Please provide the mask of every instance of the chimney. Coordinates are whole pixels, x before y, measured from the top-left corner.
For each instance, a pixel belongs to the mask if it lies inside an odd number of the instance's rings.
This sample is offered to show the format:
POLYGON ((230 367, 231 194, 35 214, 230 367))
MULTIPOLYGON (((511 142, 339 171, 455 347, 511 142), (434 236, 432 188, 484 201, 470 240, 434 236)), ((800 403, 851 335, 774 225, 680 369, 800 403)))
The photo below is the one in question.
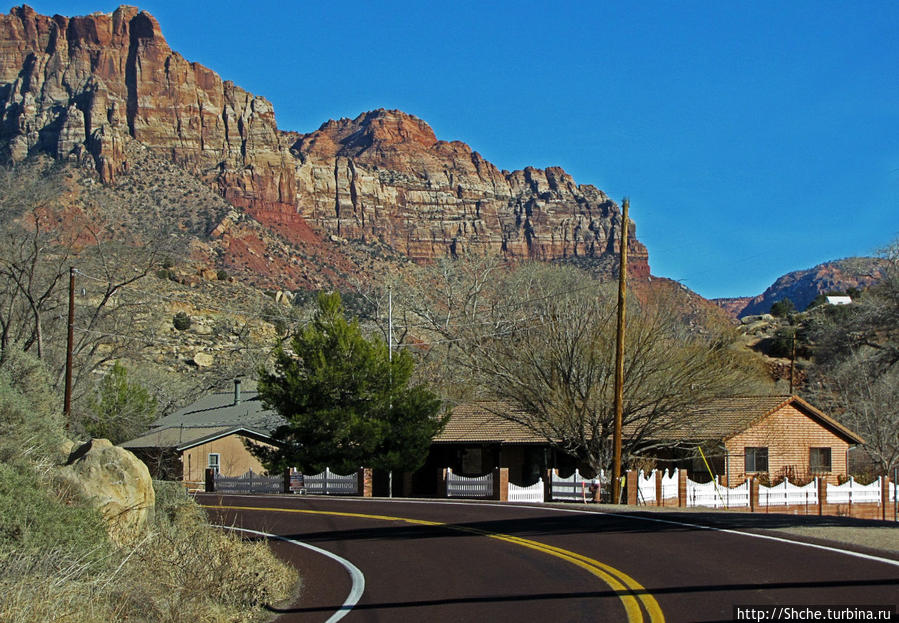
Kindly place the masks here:
POLYGON ((234 404, 236 405, 241 403, 241 379, 234 379, 234 404))

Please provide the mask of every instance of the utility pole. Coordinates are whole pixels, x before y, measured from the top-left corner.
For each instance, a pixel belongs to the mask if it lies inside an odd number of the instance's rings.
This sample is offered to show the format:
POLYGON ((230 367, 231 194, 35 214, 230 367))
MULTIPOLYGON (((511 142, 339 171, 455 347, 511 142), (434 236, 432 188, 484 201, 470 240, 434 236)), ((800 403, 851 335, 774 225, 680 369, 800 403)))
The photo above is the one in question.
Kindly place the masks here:
POLYGON ((69 296, 68 307, 66 361, 65 374, 64 407, 64 413, 67 424, 70 420, 71 410, 73 359, 74 338, 75 290, 75 268, 70 266, 69 277, 69 296))
POLYGON ((794 390, 794 371, 796 352, 796 332, 794 328, 791 338, 791 351, 789 389, 789 393, 792 397, 794 390))
MULTIPOLYGON (((392 316, 392 287, 388 287, 388 360, 392 365, 393 339, 392 316)), ((391 468, 388 473, 388 497, 393 498, 393 471, 391 468)), ((392 366, 390 372, 392 382, 392 366)), ((391 381, 391 391, 393 390, 391 381)), ((390 406, 392 407, 392 402, 390 406)))
POLYGON ((620 248, 620 257, 616 351, 615 390, 615 416, 613 440, 612 504, 619 504, 621 495, 621 470, 623 403, 624 362, 625 317, 626 313, 626 289, 629 198, 624 198, 623 203, 622 226, 620 248))

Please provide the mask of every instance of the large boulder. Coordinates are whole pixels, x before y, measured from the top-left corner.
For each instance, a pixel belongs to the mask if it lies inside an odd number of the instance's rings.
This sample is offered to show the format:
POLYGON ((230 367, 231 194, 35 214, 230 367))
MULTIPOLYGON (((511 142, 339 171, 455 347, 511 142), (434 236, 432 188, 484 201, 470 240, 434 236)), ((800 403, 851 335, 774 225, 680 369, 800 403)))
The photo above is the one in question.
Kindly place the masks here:
POLYGON ((60 468, 60 476, 82 492, 96 505, 106 522, 110 538, 117 543, 126 543, 142 532, 147 523, 152 520, 155 503, 155 495, 151 476, 145 464, 129 451, 114 445, 106 439, 92 439, 72 452, 66 465, 60 468))

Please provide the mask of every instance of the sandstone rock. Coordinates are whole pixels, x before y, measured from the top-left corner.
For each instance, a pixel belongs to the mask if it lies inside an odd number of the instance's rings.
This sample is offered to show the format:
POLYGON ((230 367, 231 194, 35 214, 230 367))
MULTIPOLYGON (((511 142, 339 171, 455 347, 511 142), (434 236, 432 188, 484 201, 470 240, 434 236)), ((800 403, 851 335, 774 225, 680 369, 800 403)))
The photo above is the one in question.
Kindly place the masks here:
POLYGON ((214 333, 213 327, 205 324, 196 323, 191 326, 191 332, 197 335, 202 335, 206 336, 211 335, 214 333))
POLYGON ((155 496, 150 475, 146 465, 125 449, 113 445, 106 439, 94 439, 73 451, 66 466, 60 468, 60 476, 81 491, 97 506, 106 522, 110 536, 116 543, 125 543, 137 536, 152 518, 155 504, 155 496))
POLYGON ((211 367, 214 363, 214 356, 208 353, 202 352, 196 352, 193 358, 193 361, 197 366, 202 368, 211 367))

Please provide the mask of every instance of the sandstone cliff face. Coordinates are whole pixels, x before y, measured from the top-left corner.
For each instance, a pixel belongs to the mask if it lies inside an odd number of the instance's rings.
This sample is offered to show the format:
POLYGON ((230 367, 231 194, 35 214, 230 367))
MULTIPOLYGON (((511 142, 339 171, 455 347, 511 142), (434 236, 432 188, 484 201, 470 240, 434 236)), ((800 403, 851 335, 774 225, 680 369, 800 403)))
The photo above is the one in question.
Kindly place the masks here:
POLYGON ((84 17, 41 16, 25 5, 0 16, 0 136, 7 159, 20 160, 36 150, 61 158, 93 159, 102 179, 108 183, 129 166, 124 147, 127 139, 135 139, 197 171, 213 170, 213 178, 230 202, 242 207, 293 206, 295 199, 293 160, 276 128, 273 109, 268 101, 245 91, 201 65, 189 62, 169 48, 154 17, 133 7, 122 6, 110 14, 95 13, 84 17))
MULTIPOLYGON (((579 185, 561 168, 501 171, 464 143, 439 141, 424 121, 398 111, 376 110, 350 120, 329 121, 317 131, 301 137, 292 147, 304 162, 298 169, 298 206, 303 215, 321 228, 341 237, 382 240, 417 261, 466 251, 502 253, 511 258, 550 259, 600 256, 617 253, 621 222, 619 207, 601 191, 590 185, 579 185)), ((629 247, 636 275, 649 276, 648 257, 645 247, 633 238, 629 247)))
MULTIPOLYGON (((324 124, 318 131, 304 136, 277 130, 272 104, 237 87, 201 65, 187 61, 168 46, 154 17, 133 7, 122 6, 110 14, 95 13, 84 17, 41 16, 25 5, 0 17, 0 150, 6 159, 18 161, 37 151, 93 163, 104 182, 111 183, 129 167, 128 143, 135 140, 197 174, 229 201, 301 248, 321 246, 321 232, 338 237, 382 242, 420 262, 465 251, 500 253, 515 259, 603 258, 617 253, 622 219, 617 205, 595 187, 577 184, 560 168, 501 171, 463 143, 438 141, 427 123, 398 111, 380 110, 324 124)), ((649 276, 647 250, 631 235, 632 274, 649 276)))

